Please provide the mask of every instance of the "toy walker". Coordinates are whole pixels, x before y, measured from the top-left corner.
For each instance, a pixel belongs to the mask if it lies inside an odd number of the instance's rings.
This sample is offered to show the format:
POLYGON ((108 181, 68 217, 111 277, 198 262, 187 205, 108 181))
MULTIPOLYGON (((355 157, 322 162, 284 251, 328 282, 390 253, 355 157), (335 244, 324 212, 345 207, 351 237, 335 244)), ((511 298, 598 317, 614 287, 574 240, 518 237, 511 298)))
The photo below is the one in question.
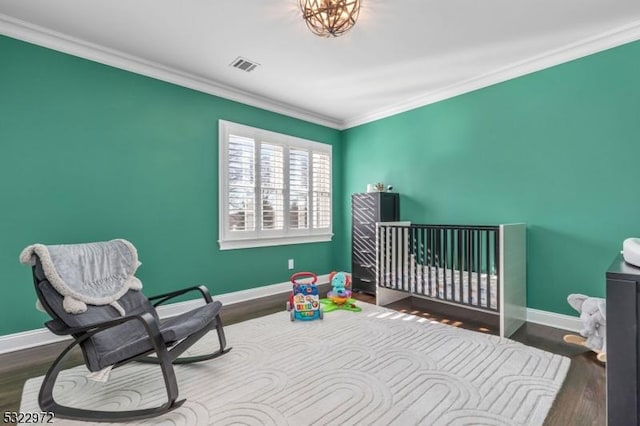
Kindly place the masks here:
POLYGON ((293 288, 286 306, 287 310, 290 314, 291 321, 300 320, 311 320, 323 318, 323 310, 320 301, 317 285, 317 277, 314 273, 308 272, 299 272, 292 275, 290 279, 293 285, 293 288), (303 278, 311 278, 311 283, 300 283, 297 280, 303 278))

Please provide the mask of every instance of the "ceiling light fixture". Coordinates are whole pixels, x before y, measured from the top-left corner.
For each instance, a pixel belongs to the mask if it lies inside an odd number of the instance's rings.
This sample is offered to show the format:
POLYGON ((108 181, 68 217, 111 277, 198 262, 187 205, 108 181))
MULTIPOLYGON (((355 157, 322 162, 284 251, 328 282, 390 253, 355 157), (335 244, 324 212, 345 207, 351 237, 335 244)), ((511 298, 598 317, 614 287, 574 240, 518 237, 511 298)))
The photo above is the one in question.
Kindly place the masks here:
POLYGON ((360 0, 299 0, 302 13, 308 27, 314 34, 324 37, 337 37, 343 34, 354 26, 358 17, 360 6, 360 0))

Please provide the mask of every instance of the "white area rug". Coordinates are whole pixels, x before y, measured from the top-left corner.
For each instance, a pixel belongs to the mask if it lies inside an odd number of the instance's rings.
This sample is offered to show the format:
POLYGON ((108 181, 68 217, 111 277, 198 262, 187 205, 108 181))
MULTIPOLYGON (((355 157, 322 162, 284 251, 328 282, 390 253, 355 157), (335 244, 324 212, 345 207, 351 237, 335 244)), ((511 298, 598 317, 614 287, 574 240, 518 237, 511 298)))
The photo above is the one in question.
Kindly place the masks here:
MULTIPOLYGON (((268 425, 413 425, 542 425, 570 365, 569 359, 520 344, 513 341, 431 322, 425 319, 362 303, 363 312, 337 311, 325 314, 324 320, 290 322, 288 312, 283 312, 225 327, 227 339, 233 350, 220 358, 202 363, 175 367, 181 398, 188 398, 184 405, 171 413, 138 424, 220 425, 233 424, 268 425)), ((104 410, 141 408, 156 405, 166 396, 158 366, 133 363, 113 371, 110 381, 106 384, 88 381, 85 367, 78 367, 61 373, 56 399, 61 403, 104 410)), ((42 378, 26 381, 20 411, 39 411, 37 395, 42 378)), ((215 334, 209 333, 192 352, 204 352, 202 343, 216 342, 215 334)), ((79 423, 56 418, 56 425, 79 423)))

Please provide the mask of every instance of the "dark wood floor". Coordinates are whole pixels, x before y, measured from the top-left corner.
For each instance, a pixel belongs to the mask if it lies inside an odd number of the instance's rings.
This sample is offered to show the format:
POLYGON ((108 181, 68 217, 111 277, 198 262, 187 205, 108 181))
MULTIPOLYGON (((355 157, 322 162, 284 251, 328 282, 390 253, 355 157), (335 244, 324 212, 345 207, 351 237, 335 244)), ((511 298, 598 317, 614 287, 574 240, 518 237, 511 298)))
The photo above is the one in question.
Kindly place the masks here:
MULTIPOLYGON (((575 425, 605 425, 605 367, 596 360, 592 352, 564 343, 562 339, 565 331, 535 324, 527 323, 511 337, 516 341, 561 355, 569 357, 572 361, 567 377, 544 425, 570 426, 575 425)), ((10 411, 18 411, 23 385, 30 378, 43 375, 53 360, 67 344, 58 343, 36 348, 0 355, 0 408, 3 413, 10 411)), ((226 325, 284 310, 286 295, 278 295, 223 308, 222 317, 226 325)), ((407 312, 451 325, 482 332, 495 334, 495 330, 483 323, 467 320, 463 321, 451 319, 450 315, 426 307, 419 301, 406 299, 387 306, 402 312, 407 312)), ((82 363, 81 353, 75 352, 69 362, 68 367, 82 363)), ((375 303, 374 297, 359 293, 356 298, 364 302, 375 303)))

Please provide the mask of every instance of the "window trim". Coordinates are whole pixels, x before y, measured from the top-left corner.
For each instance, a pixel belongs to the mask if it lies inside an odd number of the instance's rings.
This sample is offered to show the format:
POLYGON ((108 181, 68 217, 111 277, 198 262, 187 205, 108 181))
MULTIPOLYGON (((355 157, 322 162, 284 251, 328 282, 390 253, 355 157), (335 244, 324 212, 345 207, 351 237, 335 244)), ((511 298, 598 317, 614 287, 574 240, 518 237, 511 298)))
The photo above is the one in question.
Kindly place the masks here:
MULTIPOLYGON (((325 143, 316 142, 284 134, 269 131, 219 119, 219 171, 219 204, 218 208, 219 222, 219 237, 218 242, 221 250, 261 247, 307 243, 328 242, 332 240, 333 235, 333 179, 332 146, 325 143), (285 154, 284 165, 288 178, 288 155, 290 148, 308 149, 312 157, 314 153, 324 153, 329 156, 330 168, 330 206, 331 218, 329 228, 313 229, 313 188, 312 184, 313 170, 310 167, 309 186, 309 206, 308 217, 310 229, 289 229, 289 212, 288 208, 284 211, 285 223, 285 231, 259 230, 261 220, 259 216, 260 210, 256 208, 256 230, 251 232, 245 231, 231 231, 228 226, 229 220, 228 208, 229 180, 229 170, 227 158, 229 135, 236 131, 238 135, 252 138, 258 144, 262 141, 285 146, 285 154)), ((285 178, 285 200, 288 200, 289 184, 285 178)), ((256 193, 260 191, 256 181, 256 193)))

